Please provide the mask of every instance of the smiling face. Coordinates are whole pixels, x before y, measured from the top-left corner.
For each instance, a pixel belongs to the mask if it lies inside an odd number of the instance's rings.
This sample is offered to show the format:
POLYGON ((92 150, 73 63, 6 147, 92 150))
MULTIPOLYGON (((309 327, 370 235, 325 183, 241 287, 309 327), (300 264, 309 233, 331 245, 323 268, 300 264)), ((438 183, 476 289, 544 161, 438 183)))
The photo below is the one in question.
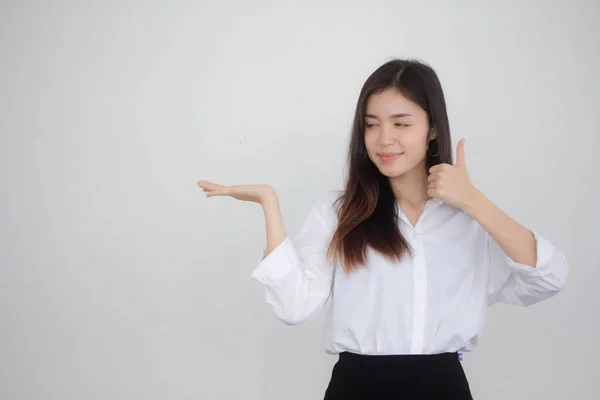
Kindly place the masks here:
POLYGON ((369 157, 383 175, 393 179, 417 168, 425 168, 425 164, 428 142, 436 136, 431 134, 428 114, 419 105, 404 97, 398 89, 390 88, 370 96, 367 102, 365 117, 365 145, 369 157))

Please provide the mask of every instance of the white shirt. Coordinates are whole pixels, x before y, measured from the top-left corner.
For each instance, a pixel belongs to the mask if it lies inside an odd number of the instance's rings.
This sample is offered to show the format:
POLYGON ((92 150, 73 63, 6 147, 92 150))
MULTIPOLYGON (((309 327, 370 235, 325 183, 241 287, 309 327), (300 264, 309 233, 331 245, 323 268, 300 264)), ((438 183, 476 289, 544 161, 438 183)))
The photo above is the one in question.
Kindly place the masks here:
POLYGON ((553 296, 563 287, 568 270, 566 259, 550 242, 535 232, 538 259, 535 267, 516 263, 507 256, 481 226, 469 215, 437 199, 429 200, 414 228, 398 205, 400 230, 414 251, 414 256, 405 255, 399 263, 390 262, 374 250, 368 250, 366 267, 346 275, 340 264, 330 265, 326 259, 326 252, 337 225, 337 213, 332 203, 342 193, 334 192, 314 205, 296 237, 286 239, 262 260, 251 276, 266 286, 266 301, 279 319, 288 324, 297 324, 315 319, 329 298, 332 302, 325 328, 325 351, 334 355, 344 351, 361 354, 428 354, 473 350, 481 334, 487 307, 496 302, 527 306, 553 296))

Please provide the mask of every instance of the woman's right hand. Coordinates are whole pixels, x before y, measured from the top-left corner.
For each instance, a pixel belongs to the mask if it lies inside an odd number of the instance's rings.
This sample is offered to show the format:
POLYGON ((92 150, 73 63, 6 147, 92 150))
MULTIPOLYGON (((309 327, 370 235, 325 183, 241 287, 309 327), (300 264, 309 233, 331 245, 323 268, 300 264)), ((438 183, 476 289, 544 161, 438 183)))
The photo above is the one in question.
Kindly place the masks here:
POLYGON ((203 180, 197 182, 199 186, 206 193, 206 197, 221 196, 229 196, 238 200, 255 202, 263 205, 268 200, 276 197, 276 192, 270 185, 240 185, 226 186, 203 180))
POLYGON ((270 185, 240 185, 226 186, 217 184, 203 180, 199 180, 198 184, 206 194, 206 197, 221 196, 229 196, 238 200, 256 202, 262 206, 265 216, 267 243, 267 253, 269 253, 279 245, 286 237, 283 220, 281 215, 277 193, 270 185))

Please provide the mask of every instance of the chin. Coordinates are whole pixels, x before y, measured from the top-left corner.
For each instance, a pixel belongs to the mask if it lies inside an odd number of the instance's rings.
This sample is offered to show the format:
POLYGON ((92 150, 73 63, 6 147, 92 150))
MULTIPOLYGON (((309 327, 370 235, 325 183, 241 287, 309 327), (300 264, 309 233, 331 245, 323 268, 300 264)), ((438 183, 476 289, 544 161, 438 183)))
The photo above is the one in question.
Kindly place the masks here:
POLYGON ((383 175, 389 178, 395 178, 405 174, 407 172, 407 168, 399 168, 398 166, 388 165, 377 165, 378 169, 382 175, 383 175))

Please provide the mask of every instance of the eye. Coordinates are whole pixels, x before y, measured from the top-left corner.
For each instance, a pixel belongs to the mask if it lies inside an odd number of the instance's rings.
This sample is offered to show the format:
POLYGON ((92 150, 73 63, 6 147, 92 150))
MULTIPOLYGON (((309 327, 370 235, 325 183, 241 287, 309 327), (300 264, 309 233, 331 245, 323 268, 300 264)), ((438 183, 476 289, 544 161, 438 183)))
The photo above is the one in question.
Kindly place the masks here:
POLYGON ((376 126, 376 124, 370 123, 366 123, 366 128, 374 128, 372 127, 376 126))
POLYGON ((396 125, 394 126, 401 127, 407 127, 411 125, 407 124, 398 122, 394 124, 396 125))

